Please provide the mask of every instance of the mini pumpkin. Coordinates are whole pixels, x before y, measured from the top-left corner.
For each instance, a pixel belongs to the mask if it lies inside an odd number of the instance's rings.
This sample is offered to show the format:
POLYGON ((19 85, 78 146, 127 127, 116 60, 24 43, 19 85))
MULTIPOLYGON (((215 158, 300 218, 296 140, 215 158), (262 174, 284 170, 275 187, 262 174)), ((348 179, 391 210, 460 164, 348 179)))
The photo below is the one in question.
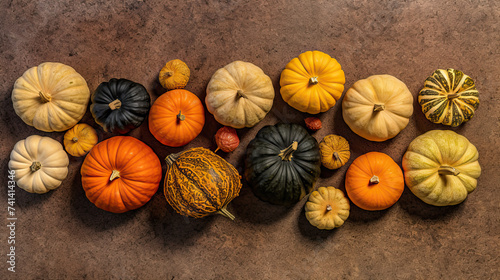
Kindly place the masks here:
POLYGON ((135 128, 140 126, 148 114, 150 107, 150 97, 145 87, 138 83, 125 79, 117 79, 113 78, 108 82, 101 83, 91 97, 92 103, 90 107, 91 112, 96 122, 103 127, 104 130, 108 132, 124 134, 135 128))
POLYGON ((97 144, 98 140, 98 136, 94 128, 87 124, 83 123, 76 125, 65 133, 64 138, 64 145, 67 152, 71 155, 76 157, 80 157, 86 154, 97 144))
POLYGON ((403 82, 393 76, 387 75, 374 75, 356 82, 346 93, 342 102, 343 118, 353 132, 366 139, 379 142, 387 140, 394 137, 408 125, 409 119, 413 112, 413 98, 411 93, 403 82))
POLYGON ((323 229, 330 230, 342 226, 349 216, 350 206, 349 202, 342 191, 333 187, 320 187, 317 191, 313 191, 310 195, 308 201, 305 205, 305 214, 307 219, 311 224, 319 229, 323 229))
POLYGON ((266 126, 259 130, 255 138, 248 144, 245 161, 246 165, 245 172, 245 177, 256 196, 260 199, 273 204, 289 206, 295 204, 306 195, 311 192, 317 179, 318 179, 321 169, 320 153, 317 141, 301 126, 296 124, 285 124, 281 123, 273 126, 266 126))
POLYGON ((166 159, 167 165, 167 170, 164 182, 164 193, 169 204, 173 207, 175 211, 182 215, 198 218, 217 213, 234 220, 234 216, 227 210, 227 206, 239 193, 241 189, 241 177, 235 168, 225 160, 209 150, 204 148, 199 147, 190 149, 179 153, 169 155, 166 159))
POLYGON ((396 203, 402 194, 404 189, 404 178, 400 167, 394 161, 391 157, 383 153, 377 152, 370 152, 356 158, 350 166, 346 174, 345 185, 346 191, 349 197, 354 204, 363 209, 373 211, 386 209, 396 203))
POLYGON ((434 123, 439 123, 455 127, 471 119, 479 105, 479 93, 476 89, 474 81, 469 76, 458 70, 452 69, 437 69, 431 76, 426 79, 423 89, 418 93, 418 103, 422 106, 422 110, 428 120, 434 123))
POLYGON ((116 136, 98 143, 86 156, 81 168, 82 186, 88 199, 99 208, 114 213, 121 213, 138 208, 146 204, 157 191, 162 175, 162 169, 159 159, 150 147, 141 141, 133 137, 127 136, 116 136))
POLYGON ((31 193, 45 193, 59 187, 68 174, 69 159, 61 144, 57 141, 51 138, 36 135, 32 135, 23 140, 18 141, 10 154, 9 169, 15 171, 15 177, 14 179, 19 187, 31 193))
POLYGON ((253 127, 265 117, 272 107, 275 93, 271 79, 257 66, 249 62, 235 61, 217 70, 213 75, 207 87, 206 92, 207 93, 205 101, 209 112, 213 114, 216 120, 223 125, 235 128, 253 127))
POLYGON ((336 104, 336 102, 341 96, 344 89, 345 79, 345 75, 339 63, 328 54, 318 51, 308 51, 292 59, 281 73, 280 82, 281 87, 280 92, 284 101, 297 110, 311 114, 316 114, 327 111, 336 104))
POLYGON ((180 89, 166 92, 156 99, 151 109, 149 116, 149 127, 150 131, 155 138, 163 144, 172 147, 179 147, 187 144, 197 137, 202 130, 205 122, 204 108, 199 98, 194 94, 186 90, 180 89))
POLYGON ((184 88, 188 82, 190 77, 190 70, 186 63, 178 59, 173 59, 175 60, 168 61, 165 66, 161 70, 159 76, 159 80, 162 86, 167 90, 180 89, 184 88))
POLYGON ((228 153, 234 151, 238 146, 240 142, 240 141, 237 134, 235 129, 230 127, 224 126, 218 130, 215 136, 215 140, 218 146, 216 150, 214 151, 216 152, 220 149, 225 152, 228 153))
POLYGON ((319 145, 321 153, 321 161, 324 166, 329 169, 337 169, 341 167, 347 163, 350 157, 350 149, 349 144, 345 138, 341 136, 331 134, 324 137, 319 145))
POLYGON ((36 129, 48 132, 57 131, 64 131, 72 127, 81 120, 87 109, 90 95, 90 91, 84 78, 71 67, 60 63, 46 62, 27 70, 21 77, 16 80, 12 94, 12 100, 15 112, 25 123, 36 128, 36 129))
POLYGON ((419 136, 412 141, 403 157, 402 165, 405 172, 405 181, 410 190, 419 198, 426 203, 436 206, 442 206, 455 205, 464 201, 469 194, 477 188, 477 180, 481 174, 481 168, 478 161, 479 154, 475 146, 465 137, 449 130, 433 130, 419 136))

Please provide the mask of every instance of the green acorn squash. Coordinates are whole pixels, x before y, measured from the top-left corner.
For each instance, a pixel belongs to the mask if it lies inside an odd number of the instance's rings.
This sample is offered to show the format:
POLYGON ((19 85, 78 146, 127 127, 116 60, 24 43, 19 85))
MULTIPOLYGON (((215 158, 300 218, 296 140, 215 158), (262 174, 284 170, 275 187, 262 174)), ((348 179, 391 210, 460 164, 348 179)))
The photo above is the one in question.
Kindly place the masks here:
POLYGON ((148 114, 151 104, 149 95, 144 86, 126 79, 117 79, 113 78, 108 82, 101 83, 91 97, 92 104, 90 108, 92 114, 96 122, 103 127, 104 131, 124 134, 141 125, 148 114))
POLYGON ((312 191, 314 184, 320 175, 321 157, 318 143, 302 126, 295 124, 278 124, 273 126, 266 126, 261 129, 247 147, 245 163, 246 162, 245 177, 256 196, 260 199, 267 202, 278 205, 290 206, 302 199, 303 197, 312 191))

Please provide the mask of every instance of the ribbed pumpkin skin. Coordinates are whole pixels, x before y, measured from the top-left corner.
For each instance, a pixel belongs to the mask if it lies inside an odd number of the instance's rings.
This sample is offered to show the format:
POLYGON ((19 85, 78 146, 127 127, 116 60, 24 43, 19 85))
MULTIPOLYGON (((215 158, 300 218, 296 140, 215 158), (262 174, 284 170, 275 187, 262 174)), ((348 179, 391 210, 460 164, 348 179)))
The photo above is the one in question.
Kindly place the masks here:
POLYGON ((89 100, 90 92, 85 79, 71 67, 60 63, 46 62, 27 70, 21 77, 16 80, 12 93, 12 100, 14 109, 17 115, 27 124, 45 132, 60 131, 64 131, 74 126, 85 114, 89 100))
POLYGON ((350 206, 349 201, 344 195, 343 191, 330 186, 328 187, 321 187, 316 191, 312 192, 309 197, 308 201, 305 205, 305 213, 306 217, 311 224, 319 229, 323 229, 330 230, 342 226, 349 215, 350 206))
POLYGON ((281 87, 280 92, 284 101, 297 110, 311 114, 316 114, 327 111, 336 104, 336 102, 341 96, 344 89, 345 79, 345 75, 339 63, 328 54, 318 51, 308 51, 292 59, 281 73, 280 82, 281 87))
POLYGON ((318 142, 301 126, 296 124, 281 124, 283 123, 272 126, 266 126, 261 129, 247 147, 245 163, 246 163, 245 176, 255 195, 262 200, 274 204, 288 206, 295 204, 307 194, 311 192, 315 183, 319 176, 321 168, 321 159, 318 142), (279 156, 282 150, 287 149, 293 145, 293 142, 297 142, 297 148, 292 154, 290 161, 284 160, 279 156))
POLYGON ((179 147, 187 144, 199 135, 203 128, 205 121, 204 108, 200 100, 195 94, 183 89, 179 89, 169 91, 163 94, 156 100, 151 108, 148 121, 150 131, 155 138, 163 144, 172 147, 179 147))
POLYGON ((82 185, 85 191, 87 198, 99 208, 110 212, 121 213, 138 208, 146 204, 157 191, 162 175, 162 170, 160 162, 157 156, 150 147, 138 139, 128 136, 116 136, 103 141, 97 144, 87 155, 81 167, 82 185), (110 180, 114 170, 119 171, 119 177, 110 180))
POLYGON ((241 177, 235 168, 229 163, 222 158, 205 148, 197 147, 167 157, 167 170, 164 182, 164 191, 167 201, 173 208, 179 214, 196 218, 201 218, 219 212, 219 214, 227 215, 226 207, 234 198, 238 196, 241 189, 241 177))
POLYGON ((439 69, 426 79, 423 89, 419 92, 418 99, 419 104, 422 106, 422 110, 428 120, 435 123, 439 123, 455 127, 471 119, 479 105, 479 94, 475 87, 475 83, 469 76, 458 70, 450 69, 445 70, 439 69))
POLYGON ((159 80, 161 84, 164 88, 168 90, 184 88, 189 80, 190 74, 190 70, 186 63, 178 59, 173 59, 175 60, 168 61, 165 66, 161 70, 159 76, 159 80))
POLYGON ((341 167, 347 163, 350 157, 350 148, 349 144, 346 139, 340 136, 331 134, 326 136, 322 140, 319 145, 321 153, 321 161, 324 166, 329 169, 337 169, 341 167))
POLYGON ((357 157, 350 166, 346 174, 345 185, 347 193, 352 202, 362 209, 371 211, 387 209, 398 201, 404 190, 404 178, 400 167, 387 154, 376 152, 371 152, 357 157), (370 183, 370 179, 374 176, 378 176, 380 182, 376 184, 370 183))
POLYGON ((455 205, 464 201, 468 195, 476 189, 477 185, 477 180, 481 174, 481 168, 478 161, 479 154, 476 147, 465 137, 449 130, 433 130, 419 136, 412 141, 403 157, 402 165, 404 170, 405 180, 408 187, 416 196, 426 203, 436 206, 442 206, 455 205), (454 172, 444 172, 443 168, 454 172))
POLYGON ((91 97, 92 103, 90 107, 91 112, 96 122, 103 127, 104 131, 123 134, 141 125, 148 114, 151 104, 149 95, 144 86, 126 79, 113 79, 108 82, 101 83, 91 97), (118 99, 121 103, 121 107, 113 109, 112 102, 116 102, 118 99))

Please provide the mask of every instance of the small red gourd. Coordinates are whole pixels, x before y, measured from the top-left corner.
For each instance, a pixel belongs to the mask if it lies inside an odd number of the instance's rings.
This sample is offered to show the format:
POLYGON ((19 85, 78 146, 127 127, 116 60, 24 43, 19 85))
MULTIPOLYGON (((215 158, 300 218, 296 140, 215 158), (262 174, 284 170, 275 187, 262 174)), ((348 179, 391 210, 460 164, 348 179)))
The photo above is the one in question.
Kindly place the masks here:
POLYGON ((239 145, 240 141, 237 134, 235 129, 231 127, 225 126, 218 130, 215 136, 215 140, 218 147, 215 151, 216 153, 219 149, 227 153, 234 151, 239 145))

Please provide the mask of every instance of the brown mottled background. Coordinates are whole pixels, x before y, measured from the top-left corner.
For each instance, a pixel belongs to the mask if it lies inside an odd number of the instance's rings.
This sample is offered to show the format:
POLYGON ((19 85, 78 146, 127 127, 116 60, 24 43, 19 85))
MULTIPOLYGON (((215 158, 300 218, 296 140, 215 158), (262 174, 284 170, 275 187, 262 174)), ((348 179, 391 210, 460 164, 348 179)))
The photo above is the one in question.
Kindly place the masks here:
MULTIPOLYGON (((0 279, 368 279, 500 279, 500 167, 498 150, 500 146, 500 65, 500 4, 497 0, 417 1, 282 1, 167 1, 52 1, 2 0, 0 21, 1 172, 0 211, 0 279), (407 188, 398 203, 386 211, 366 212, 352 205, 351 215, 343 227, 332 231, 320 231, 312 227, 305 218, 302 201, 290 209, 273 206, 258 200, 246 186, 228 208, 238 218, 233 222, 219 215, 197 220, 180 216, 168 205, 161 190, 143 208, 123 214, 111 214, 97 208, 87 200, 81 186, 79 171, 83 158, 70 158, 70 174, 60 188, 45 195, 30 194, 20 189, 16 193, 17 226, 16 231, 16 273, 7 272, 7 165, 10 152, 16 142, 35 133, 62 141, 63 133, 45 133, 28 126, 15 114, 10 97, 14 82, 26 69, 46 61, 62 62, 75 68, 87 81, 92 92, 102 82, 114 78, 126 78, 144 84, 154 100, 164 91, 156 80, 159 71, 166 61, 176 58, 184 60, 193 72, 187 88, 204 100, 206 84, 217 69, 235 60, 243 60, 259 65, 272 79, 277 93, 272 112, 254 128, 238 130, 242 142, 235 152, 222 155, 242 172, 242 157, 247 145, 261 127, 281 121, 301 123, 307 115, 290 108, 279 95, 279 75, 289 60, 307 50, 320 50, 335 57, 346 72, 346 89, 359 79, 375 74, 391 74, 405 82, 415 97, 427 76, 438 68, 454 68, 462 70, 476 81, 481 103, 476 115, 470 122, 455 129, 478 147, 483 171, 476 190, 459 206, 437 208, 422 204, 407 188)), ((415 100, 414 113, 408 126, 394 139, 381 143, 370 142, 355 135, 343 121, 340 104, 320 116, 325 126, 313 136, 318 140, 333 132, 350 140, 353 158, 370 151, 386 152, 399 164, 410 141, 427 130, 449 128, 427 122, 415 100)), ((220 126, 208 112, 204 131, 185 148, 200 146, 215 149, 213 137, 220 126)), ((162 158, 182 148, 167 148, 155 140, 145 124, 129 134, 146 142, 162 158)), ((344 190, 345 166, 337 171, 323 170, 318 186, 334 186, 344 190)), ((114 135, 102 132, 88 111, 82 121, 95 126, 102 140, 114 135)))

